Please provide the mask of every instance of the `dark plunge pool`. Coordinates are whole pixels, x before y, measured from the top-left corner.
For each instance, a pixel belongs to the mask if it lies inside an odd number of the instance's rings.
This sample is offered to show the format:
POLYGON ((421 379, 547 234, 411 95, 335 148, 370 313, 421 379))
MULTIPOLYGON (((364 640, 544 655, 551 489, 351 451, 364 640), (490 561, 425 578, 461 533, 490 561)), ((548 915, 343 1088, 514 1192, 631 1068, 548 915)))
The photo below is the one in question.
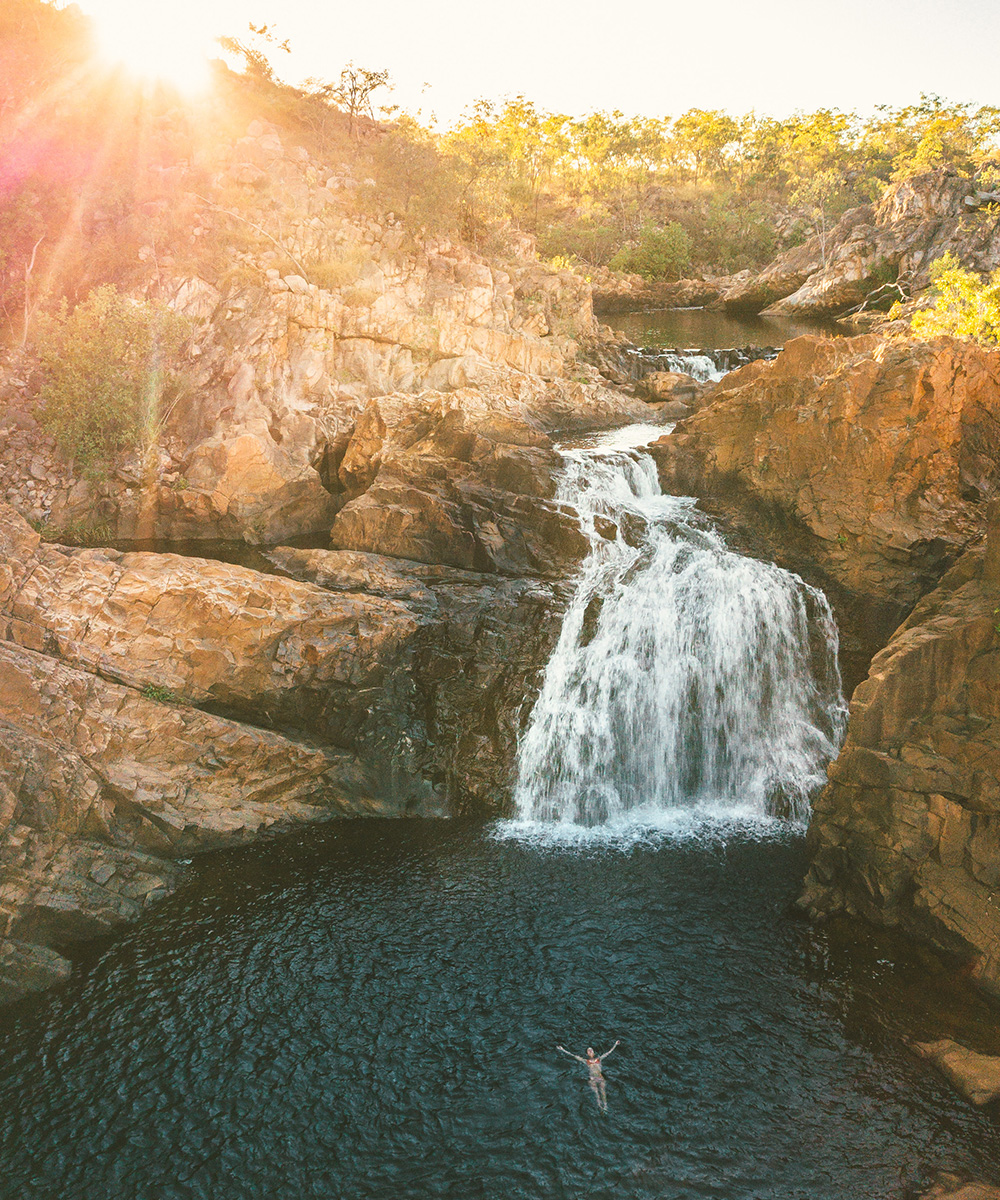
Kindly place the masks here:
POLYGON ((789 915, 804 857, 801 840, 780 829, 691 824, 643 843, 556 845, 505 838, 479 824, 359 821, 323 827, 207 860, 199 877, 114 945, 66 990, 7 1013, 2 1032, 3 1197, 105 1200, 342 1200, 446 1197, 450 1200, 680 1199, 871 1200, 895 1195, 927 1165, 949 1164, 989 1177, 1000 1156, 995 1123, 957 1098, 900 1044, 899 1033, 934 1034, 984 1015, 947 976, 871 938, 818 932, 789 915), (598 1111, 581 1066, 556 1052, 556 1043, 602 1051, 619 1037, 622 1045, 606 1062, 608 1112, 598 1111))

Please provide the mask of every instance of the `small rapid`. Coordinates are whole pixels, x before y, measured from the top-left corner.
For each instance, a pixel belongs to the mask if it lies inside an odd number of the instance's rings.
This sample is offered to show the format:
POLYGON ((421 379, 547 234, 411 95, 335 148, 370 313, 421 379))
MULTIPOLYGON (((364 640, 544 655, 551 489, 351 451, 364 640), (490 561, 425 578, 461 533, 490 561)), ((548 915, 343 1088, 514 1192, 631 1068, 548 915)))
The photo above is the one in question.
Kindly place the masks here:
POLYGON ((575 508, 591 544, 519 751, 515 801, 519 822, 572 829, 672 823, 682 814, 805 822, 810 801, 842 739, 847 718, 837 661, 837 628, 825 597, 794 574, 730 551, 693 499, 662 495, 653 458, 638 448, 664 433, 663 427, 638 426, 562 450, 565 466, 556 499, 575 508))

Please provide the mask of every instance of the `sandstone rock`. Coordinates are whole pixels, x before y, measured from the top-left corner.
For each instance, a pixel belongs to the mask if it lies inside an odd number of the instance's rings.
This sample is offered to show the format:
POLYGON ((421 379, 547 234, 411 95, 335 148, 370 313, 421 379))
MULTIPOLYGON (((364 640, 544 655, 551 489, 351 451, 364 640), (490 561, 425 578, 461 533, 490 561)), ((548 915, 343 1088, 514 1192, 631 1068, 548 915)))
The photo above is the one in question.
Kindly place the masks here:
MULTIPOLYGON (((332 551, 287 551, 279 562, 308 583, 180 556, 71 549, 46 545, 10 509, 0 510, 3 573, 0 594, 0 942, 0 995, 11 997, 65 976, 64 950, 76 941, 104 934, 174 888, 179 873, 171 860, 203 849, 232 844, 298 821, 351 813, 436 814, 449 811, 497 811, 509 794, 521 706, 531 694, 557 633, 566 587, 332 551)), ((511 454, 531 454, 533 447, 510 447, 511 454)))
POLYGON ((930 1189, 922 1193, 920 1200, 1000 1200, 1000 1187, 971 1180, 964 1176, 951 1172, 941 1171, 936 1173, 936 1181, 930 1189))
POLYGON ((358 419, 338 470, 338 476, 347 492, 363 492, 373 483, 379 467, 381 451, 386 437, 386 425, 377 402, 372 401, 358 419))
POLYGON ((954 1085, 968 1099, 980 1106, 1000 1097, 1000 1058, 977 1053, 950 1039, 944 1039, 930 1043, 912 1042, 912 1049, 921 1056, 930 1060, 954 1085))
POLYGON ((691 415, 694 410, 690 405, 678 400, 651 402, 651 407, 655 408, 659 418, 665 421, 680 421, 691 415))
POLYGON ((709 389, 710 385, 701 384, 691 376, 680 372, 657 371, 644 376, 637 385, 637 390, 652 400, 671 400, 694 406, 699 398, 709 389))
POLYGON ((756 361, 727 375, 711 393, 711 405, 694 414, 652 448, 665 490, 714 498, 733 509, 752 544, 827 588, 848 633, 860 630, 868 640, 867 655, 887 641, 891 631, 985 527, 986 503, 998 485, 995 464, 999 457, 1000 353, 948 339, 887 342, 871 336, 848 339, 797 338, 774 361, 756 361))
POLYGON ((1000 874, 1000 677, 996 610, 1000 607, 1000 512, 991 514, 989 551, 970 550, 913 612, 872 664, 869 678, 854 691, 847 742, 830 770, 830 782, 815 802, 809 837, 811 863, 801 902, 815 916, 844 911, 881 924, 895 925, 965 962, 974 980, 1000 994, 1000 908, 996 905, 1000 874))
POLYGON ((930 264, 948 252, 956 253, 966 266, 985 273, 1000 265, 1000 216, 985 212, 969 217, 965 200, 970 190, 969 181, 944 169, 891 185, 877 206, 865 205, 847 212, 832 230, 782 254, 763 271, 726 289, 721 296, 722 307, 735 311, 823 317, 840 315, 858 306, 885 284, 900 281, 911 296, 928 285, 930 264))

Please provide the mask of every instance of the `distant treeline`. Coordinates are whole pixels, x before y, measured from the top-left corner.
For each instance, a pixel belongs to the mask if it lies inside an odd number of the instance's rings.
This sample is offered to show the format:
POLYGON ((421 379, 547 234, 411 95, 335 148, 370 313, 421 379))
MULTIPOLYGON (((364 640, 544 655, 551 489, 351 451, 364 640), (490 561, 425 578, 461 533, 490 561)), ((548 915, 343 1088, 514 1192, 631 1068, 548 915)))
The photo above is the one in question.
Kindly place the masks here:
POLYGON ((482 102, 439 144, 494 208, 503 201, 513 221, 539 234, 542 249, 596 265, 641 263, 643 242, 666 244, 675 256, 666 273, 696 267, 733 270, 767 260, 778 246, 799 242, 851 207, 877 199, 888 183, 945 166, 966 174, 993 173, 1000 109, 952 103, 925 94, 916 105, 880 108, 871 116, 825 109, 781 119, 754 114, 734 116, 720 110, 692 109, 675 118, 626 117, 621 112, 599 112, 580 118, 542 111, 523 96, 495 105, 482 102))
MULTIPOLYGON (((315 161, 359 180, 355 203, 377 217, 393 213, 415 237, 422 231, 458 236, 488 254, 503 254, 516 231, 535 233, 542 255, 585 271, 608 266, 666 280, 690 273, 724 273, 759 264, 830 225, 845 209, 877 198, 889 182, 945 166, 995 186, 1000 110, 923 96, 912 106, 879 109, 871 116, 825 109, 784 119, 692 109, 676 117, 628 117, 616 111, 576 117, 544 111, 522 95, 495 104, 480 100, 453 128, 442 132, 381 103, 391 85, 386 72, 349 64, 331 77, 295 88, 279 80, 274 63, 285 48, 264 25, 221 41, 230 64, 216 63, 214 96, 192 104, 166 89, 140 90, 96 67, 88 20, 75 5, 60 7, 42 0, 4 0, 0 10, 0 313, 7 340, 24 338, 32 319, 67 296, 72 303, 106 283, 125 291, 142 289, 165 265, 219 282, 233 262, 233 246, 192 237, 193 196, 218 187, 211 168, 217 146, 240 138, 254 117, 272 121, 308 148, 315 161)), ((236 214, 230 236, 250 238, 251 225, 237 219, 242 205, 267 208, 263 190, 230 188, 222 206, 236 214)))

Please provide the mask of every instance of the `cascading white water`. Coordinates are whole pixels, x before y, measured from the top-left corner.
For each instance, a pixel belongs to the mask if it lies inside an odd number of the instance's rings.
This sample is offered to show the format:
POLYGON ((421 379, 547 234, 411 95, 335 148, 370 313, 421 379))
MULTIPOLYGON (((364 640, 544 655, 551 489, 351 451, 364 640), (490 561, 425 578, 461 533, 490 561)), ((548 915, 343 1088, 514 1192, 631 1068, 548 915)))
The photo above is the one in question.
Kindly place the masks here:
POLYGON ((846 717, 837 664, 837 631, 826 598, 790 572, 731 552, 690 499, 662 495, 652 458, 631 448, 663 435, 663 427, 631 427, 586 448, 563 450, 565 469, 556 498, 575 507, 592 543, 519 751, 515 801, 520 819, 578 826, 617 825, 680 808, 743 812, 802 820, 843 735, 846 717))
POLYGON ((726 372, 725 368, 721 367, 707 354, 680 354, 664 353, 657 356, 657 369, 687 374, 699 382, 712 382, 720 380, 726 372))

